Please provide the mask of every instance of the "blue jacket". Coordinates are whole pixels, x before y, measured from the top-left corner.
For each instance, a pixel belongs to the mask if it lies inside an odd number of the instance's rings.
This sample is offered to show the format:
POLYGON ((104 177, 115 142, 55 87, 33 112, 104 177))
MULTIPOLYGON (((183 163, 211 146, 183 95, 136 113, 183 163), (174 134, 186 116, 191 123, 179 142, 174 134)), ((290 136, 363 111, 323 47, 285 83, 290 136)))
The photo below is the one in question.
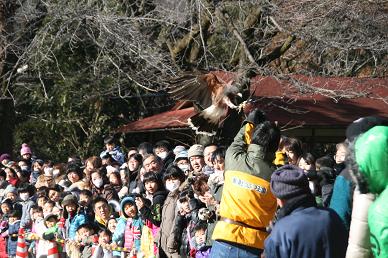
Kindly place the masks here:
POLYGON ((68 239, 74 240, 76 235, 76 231, 79 226, 88 222, 87 219, 87 218, 84 213, 78 213, 71 219, 70 220, 70 216, 67 218, 65 223, 67 232, 66 233, 68 239))
POLYGON ((8 256, 14 256, 16 255, 16 251, 17 245, 18 236, 11 236, 15 234, 17 235, 20 227, 20 219, 12 224, 9 225, 8 231, 9 239, 8 237, 7 248, 7 252, 8 256))
POLYGON ((36 203, 33 201, 33 197, 30 197, 28 200, 24 201, 19 201, 19 203, 22 207, 22 215, 20 225, 20 227, 22 227, 26 229, 30 229, 32 225, 32 222, 30 214, 30 211, 31 207, 36 203))
POLYGON ((354 190, 351 178, 349 172, 348 168, 345 168, 336 179, 334 184, 332 196, 329 207, 335 211, 339 216, 343 222, 348 231, 350 227, 351 216, 352 210, 352 199, 354 190))
MULTIPOLYGON (((112 237, 112 242, 116 243, 120 246, 124 246, 125 242, 125 235, 129 233, 124 231, 126 231, 127 223, 131 223, 134 227, 141 229, 143 225, 141 218, 138 215, 137 217, 132 219, 132 220, 128 218, 129 217, 125 214, 124 209, 125 204, 130 203, 136 207, 135 200, 131 197, 124 197, 120 204, 122 216, 118 219, 118 223, 116 227, 116 229, 112 237)), ((140 251, 140 239, 135 239, 134 242, 134 247, 138 250, 136 251, 140 251)), ((120 253, 114 250, 113 255, 120 255, 120 253)))
POLYGON ((114 160, 116 160, 121 166, 124 162, 125 156, 123 152, 122 151, 119 146, 115 146, 113 150, 109 152, 108 150, 103 151, 100 153, 100 157, 103 158, 106 154, 110 154, 114 160))
POLYGON ((309 207, 307 208, 299 207, 286 216, 280 219, 275 225, 270 235, 265 241, 265 258, 340 258, 345 257, 348 240, 348 234, 343 224, 337 214, 332 210, 325 208, 309 207))

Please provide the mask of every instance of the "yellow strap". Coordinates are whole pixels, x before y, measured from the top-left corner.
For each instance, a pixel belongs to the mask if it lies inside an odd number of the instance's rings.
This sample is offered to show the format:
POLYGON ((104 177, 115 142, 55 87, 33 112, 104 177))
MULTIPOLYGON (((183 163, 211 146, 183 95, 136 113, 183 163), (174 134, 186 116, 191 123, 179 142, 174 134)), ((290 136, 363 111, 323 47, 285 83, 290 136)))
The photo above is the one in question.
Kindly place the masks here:
POLYGON ((244 135, 246 144, 250 144, 252 140, 252 136, 254 129, 254 124, 250 123, 249 121, 248 123, 246 123, 245 127, 245 131, 244 135))

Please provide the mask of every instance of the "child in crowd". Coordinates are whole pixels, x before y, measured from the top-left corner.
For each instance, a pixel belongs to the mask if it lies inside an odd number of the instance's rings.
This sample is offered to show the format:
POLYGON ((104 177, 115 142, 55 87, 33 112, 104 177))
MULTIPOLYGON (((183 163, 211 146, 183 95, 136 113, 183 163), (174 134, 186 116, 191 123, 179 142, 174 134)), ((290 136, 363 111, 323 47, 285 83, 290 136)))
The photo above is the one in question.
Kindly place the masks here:
MULTIPOLYGON (((122 215, 119 221, 115 232, 112 238, 112 247, 122 246, 130 250, 135 250, 135 252, 140 252, 140 245, 141 233, 143 225, 143 221, 139 216, 137 207, 135 201, 132 197, 125 197, 121 202, 121 211, 122 215)), ((113 254, 116 258, 116 256, 120 256, 120 252, 114 252, 113 254)))
POLYGON ((33 197, 35 190, 35 188, 31 185, 25 184, 21 186, 20 186, 18 190, 19 195, 20 199, 19 203, 22 207, 22 212, 20 226, 26 229, 30 229, 32 225, 31 217, 30 216, 30 212, 31 206, 35 205, 34 204, 33 197))
POLYGON ((76 235, 74 240, 71 240, 66 243, 66 247, 67 255, 70 257, 74 257, 91 258, 92 256, 92 245, 96 243, 96 237, 94 236, 95 232, 93 225, 89 224, 86 223, 81 225, 77 228, 76 235))
POLYGON ((11 200, 7 199, 4 199, 1 204, 1 215, 2 213, 0 224, 0 257, 5 257, 7 256, 6 252, 7 246, 7 233, 8 227, 9 215, 13 209, 11 200))
MULTIPOLYGON (((37 205, 33 205, 30 211, 31 215, 32 223, 31 233, 36 234, 40 231, 42 235, 46 228, 43 223, 44 219, 43 212, 43 208, 37 205)), ((29 247, 29 252, 37 256, 38 258, 37 252, 39 244, 39 241, 32 241, 29 247)))
POLYGON ((8 236, 7 249, 7 253, 9 258, 13 258, 16 257, 16 249, 18 236, 18 232, 21 224, 21 215, 19 211, 14 211, 9 214, 9 219, 8 236))
POLYGON ((98 244, 94 250, 93 253, 92 258, 111 258, 114 256, 113 255, 112 251, 107 248, 111 243, 112 238, 112 234, 109 230, 103 229, 98 233, 98 244))
POLYGON ((195 258, 206 258, 210 257, 211 247, 212 246, 208 246, 206 241, 207 237, 207 225, 204 223, 199 223, 199 224, 195 226, 194 230, 195 248, 196 252, 195 253, 195 258))
POLYGON ((111 215, 112 216, 108 219, 107 223, 107 227, 108 229, 112 234, 113 235, 116 229, 117 225, 117 220, 115 216, 111 215))

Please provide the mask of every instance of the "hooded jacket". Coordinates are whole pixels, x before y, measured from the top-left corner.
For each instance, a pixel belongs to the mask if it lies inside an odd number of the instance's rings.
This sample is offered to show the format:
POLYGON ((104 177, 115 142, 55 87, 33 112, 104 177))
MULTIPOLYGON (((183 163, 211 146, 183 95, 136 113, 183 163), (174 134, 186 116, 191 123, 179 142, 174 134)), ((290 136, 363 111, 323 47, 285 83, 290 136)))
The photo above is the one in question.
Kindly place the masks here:
MULTIPOLYGON (((116 243, 120 246, 122 246, 129 249, 136 248, 137 251, 140 251, 140 246, 141 232, 143 225, 141 218, 137 214, 135 218, 130 218, 124 213, 124 208, 127 203, 130 203, 136 207, 136 203, 132 197, 126 197, 120 202, 121 213, 121 217, 120 217, 117 225, 116 230, 112 237, 112 242, 116 243)), ((115 251, 112 255, 118 255, 115 251)))
POLYGON ((354 148, 354 157, 358 167, 358 172, 365 178, 369 192, 379 195, 370 207, 368 211, 368 222, 370 230, 370 240, 371 242, 373 255, 378 258, 388 257, 388 236, 387 232, 388 224, 388 150, 388 126, 375 126, 359 137, 356 140, 354 148))
POLYGON ((240 129, 233 142, 227 150, 225 160, 225 177, 223 191, 220 206, 220 215, 222 218, 217 223, 212 236, 213 240, 218 240, 225 241, 260 249, 264 249, 264 241, 268 234, 265 229, 274 216, 276 209, 276 200, 270 190, 270 181, 271 175, 274 169, 265 159, 266 155, 261 146, 254 144, 247 145, 244 140, 245 127, 252 125, 248 123, 240 129), (232 222, 232 223, 225 221, 225 219, 232 222))

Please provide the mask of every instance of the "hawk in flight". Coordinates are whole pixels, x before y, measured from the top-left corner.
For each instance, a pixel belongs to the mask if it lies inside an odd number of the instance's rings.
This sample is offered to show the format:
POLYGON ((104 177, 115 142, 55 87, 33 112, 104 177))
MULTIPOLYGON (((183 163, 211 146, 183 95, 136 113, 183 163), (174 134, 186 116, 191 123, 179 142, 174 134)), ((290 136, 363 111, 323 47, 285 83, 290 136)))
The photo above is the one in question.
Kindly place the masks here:
POLYGON ((215 135, 218 129, 229 114, 231 109, 238 110, 242 99, 242 95, 237 87, 232 84, 233 80, 226 83, 217 78, 216 74, 210 73, 205 74, 188 74, 174 79, 170 81, 169 93, 173 99, 180 100, 185 100, 192 101, 200 111, 200 112, 187 120, 191 128, 198 134, 215 135))

